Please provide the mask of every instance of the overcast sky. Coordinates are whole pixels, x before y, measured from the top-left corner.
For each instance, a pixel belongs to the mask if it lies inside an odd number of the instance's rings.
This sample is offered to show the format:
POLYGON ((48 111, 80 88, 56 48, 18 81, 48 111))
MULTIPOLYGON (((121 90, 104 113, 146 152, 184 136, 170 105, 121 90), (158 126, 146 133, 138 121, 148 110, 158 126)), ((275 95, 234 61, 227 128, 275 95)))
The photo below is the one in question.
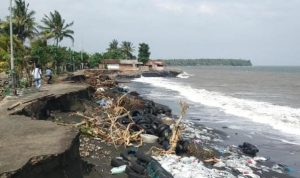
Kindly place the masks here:
MULTIPOLYGON (((75 49, 83 49, 88 52, 103 52, 107 47, 109 42, 113 39, 120 41, 132 41, 137 50, 139 42, 145 42, 149 44, 152 58, 236 58, 251 59, 254 65, 300 65, 300 0, 27 0, 31 9, 36 11, 36 18, 39 22, 43 15, 55 10, 59 11, 68 22, 74 21, 75 41, 75 49)), ((0 18, 7 16, 9 0, 0 0, 0 18)), ((71 41, 65 40, 62 45, 70 45, 71 41)))

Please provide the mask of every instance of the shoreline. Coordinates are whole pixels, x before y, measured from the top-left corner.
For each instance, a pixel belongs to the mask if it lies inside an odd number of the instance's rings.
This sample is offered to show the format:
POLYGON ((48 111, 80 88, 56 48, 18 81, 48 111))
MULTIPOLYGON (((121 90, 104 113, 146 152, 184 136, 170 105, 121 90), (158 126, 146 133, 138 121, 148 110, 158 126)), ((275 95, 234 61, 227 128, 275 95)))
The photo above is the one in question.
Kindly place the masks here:
MULTIPOLYGON (((84 178, 105 177, 126 177, 126 175, 111 176, 109 172, 112 167, 110 165, 110 160, 119 155, 125 149, 119 149, 115 150, 113 144, 106 144, 105 141, 82 135, 80 138, 80 147, 79 147, 81 158, 84 162, 90 162, 87 164, 83 162, 81 168, 86 168, 82 170, 84 178), (103 164, 99 164, 103 161, 100 160, 105 160, 103 164), (88 152, 88 155, 83 154, 88 152)), ((215 131, 211 130, 211 129, 204 126, 199 130, 199 126, 195 126, 198 128, 193 128, 192 123, 186 123, 190 127, 187 127, 190 132, 183 135, 190 140, 195 139, 191 142, 196 142, 200 146, 196 152, 199 153, 198 158, 202 157, 202 161, 209 157, 205 157, 201 151, 204 146, 213 151, 215 156, 218 155, 218 159, 223 159, 222 154, 218 153, 213 147, 209 147, 209 145, 216 145, 215 141, 216 141, 222 137, 215 131), (196 132, 200 133, 197 136, 191 137, 191 134, 196 132), (212 142, 209 142, 214 139, 216 139, 212 142)), ((70 111, 66 112, 61 111, 57 113, 53 110, 50 114, 46 120, 51 120, 59 124, 67 125, 79 123, 83 118, 78 118, 69 115, 70 111), (59 120, 58 118, 60 117, 65 119, 59 120)), ((84 106, 85 112, 87 114, 91 114, 93 110, 90 109, 100 107, 96 105, 96 104, 94 99, 83 99, 85 100, 80 100, 80 104, 76 103, 72 106, 74 111, 78 110, 79 111, 83 109, 82 106, 84 106)), ((104 81, 105 85, 112 86, 110 90, 108 95, 114 96, 123 93, 118 86, 114 86, 114 82, 110 80, 107 80, 111 82, 105 82, 104 81)), ((276 177, 291 177, 285 174, 280 174, 273 172, 269 170, 269 172, 263 172, 262 176, 267 176, 271 175, 276 177)), ((145 152, 150 149, 151 144, 147 144, 141 149, 145 152)), ((244 155, 238 152, 234 152, 231 150, 226 150, 233 154, 237 157, 244 155)), ((90 78, 92 76, 87 76, 86 81, 94 83, 94 80, 90 78)), ((210 164, 205 163, 205 167, 210 168, 217 169, 210 164)), ((169 107, 156 103, 153 104, 161 107, 165 107, 167 111, 169 107)), ((144 98, 139 98, 145 102, 153 102, 144 98)), ((96 81, 95 90, 99 89, 96 81)), ((237 175, 235 171, 229 173, 237 175)), ((135 92, 133 96, 137 96, 139 95, 135 92)), ((224 171, 221 167, 219 171, 224 171)), ((162 147, 157 145, 155 146, 162 147)), ((122 148, 122 146, 118 148, 122 148)), ((247 161, 248 157, 245 161, 247 161)))
MULTIPOLYGON (((270 175, 277 177, 291 177, 289 175, 283 174, 279 174, 276 172, 272 172, 270 169, 266 171, 269 173, 265 173, 261 175, 264 176, 264 175, 267 176, 272 176, 270 175)), ((274 164, 274 165, 276 164, 272 162, 268 162, 267 160, 266 165, 271 166, 269 165, 274 164)))

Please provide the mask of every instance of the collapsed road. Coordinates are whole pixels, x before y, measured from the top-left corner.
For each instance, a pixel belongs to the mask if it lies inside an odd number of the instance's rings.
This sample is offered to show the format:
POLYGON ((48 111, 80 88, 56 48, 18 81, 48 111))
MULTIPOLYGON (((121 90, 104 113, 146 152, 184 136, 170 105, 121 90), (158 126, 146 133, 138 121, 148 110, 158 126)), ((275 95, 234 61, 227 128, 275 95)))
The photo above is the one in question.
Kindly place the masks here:
POLYGON ((49 85, 42 89, 45 91, 32 93, 19 97, 7 97, 0 102, 0 154, 0 177, 35 177, 56 178, 65 177, 82 178, 80 157, 78 149, 79 147, 79 131, 69 126, 62 126, 50 121, 40 120, 46 113, 45 106, 52 100, 61 100, 63 104, 71 106, 73 101, 81 97, 87 97, 89 94, 89 86, 84 84, 80 85, 76 85, 67 83, 60 83, 62 84, 49 85), (19 103, 15 108, 8 110, 8 108, 19 103), (26 113, 26 115, 19 114, 26 113))

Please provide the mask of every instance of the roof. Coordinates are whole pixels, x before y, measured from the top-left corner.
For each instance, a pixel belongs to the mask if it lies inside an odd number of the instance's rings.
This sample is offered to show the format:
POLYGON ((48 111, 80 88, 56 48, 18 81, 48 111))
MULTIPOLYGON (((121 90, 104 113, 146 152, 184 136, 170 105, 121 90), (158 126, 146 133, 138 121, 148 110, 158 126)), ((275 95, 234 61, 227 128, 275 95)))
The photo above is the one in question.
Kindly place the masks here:
POLYGON ((166 63, 162 60, 150 60, 144 65, 153 65, 154 64, 163 65, 166 63))
POLYGON ((120 61, 116 59, 105 59, 100 63, 105 64, 120 64, 120 61))
POLYGON ((142 64, 142 62, 138 62, 138 60, 134 59, 136 60, 120 60, 120 64, 142 64))

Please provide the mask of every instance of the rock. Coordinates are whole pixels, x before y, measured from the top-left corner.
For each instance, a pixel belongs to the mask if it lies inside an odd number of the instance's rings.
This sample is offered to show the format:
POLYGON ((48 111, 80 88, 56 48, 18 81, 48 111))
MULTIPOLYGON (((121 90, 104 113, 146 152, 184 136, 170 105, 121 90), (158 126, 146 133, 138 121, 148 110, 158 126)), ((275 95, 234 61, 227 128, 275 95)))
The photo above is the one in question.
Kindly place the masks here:
POLYGON ((244 153, 253 157, 257 155, 255 154, 259 152, 259 149, 255 146, 247 142, 244 142, 243 145, 239 145, 239 147, 242 151, 244 153))

